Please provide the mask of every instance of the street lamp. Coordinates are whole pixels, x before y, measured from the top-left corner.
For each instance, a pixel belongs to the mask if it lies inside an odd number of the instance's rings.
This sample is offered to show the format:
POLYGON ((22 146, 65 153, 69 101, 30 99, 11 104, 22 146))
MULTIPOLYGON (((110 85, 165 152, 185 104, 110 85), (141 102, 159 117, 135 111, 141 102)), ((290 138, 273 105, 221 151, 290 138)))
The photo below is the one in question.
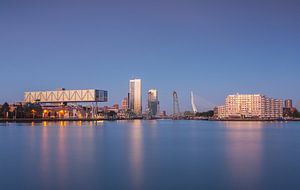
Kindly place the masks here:
POLYGON ((35 115, 36 111, 34 110, 32 110, 33 120, 35 117, 35 115))
POLYGON ((43 117, 44 119, 47 115, 48 118, 48 116, 49 111, 48 110, 44 110, 43 113, 43 117))

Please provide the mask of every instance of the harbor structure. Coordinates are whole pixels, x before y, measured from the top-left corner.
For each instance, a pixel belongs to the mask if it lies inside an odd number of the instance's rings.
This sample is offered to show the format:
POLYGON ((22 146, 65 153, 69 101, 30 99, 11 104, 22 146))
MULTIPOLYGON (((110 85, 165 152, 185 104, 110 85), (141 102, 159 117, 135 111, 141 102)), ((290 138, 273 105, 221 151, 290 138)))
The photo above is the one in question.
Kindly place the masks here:
POLYGON ((278 99, 270 98, 264 95, 258 94, 237 94, 233 95, 228 95, 225 101, 225 105, 217 107, 217 112, 215 117, 222 119, 231 118, 245 118, 268 119, 277 119, 283 117, 283 99, 278 99))
POLYGON ((85 90, 67 90, 63 88, 52 91, 41 91, 25 92, 24 95, 24 102, 27 103, 37 103, 35 102, 42 103, 70 103, 89 102, 107 102, 108 100, 108 92, 104 90, 91 89, 85 90))
POLYGON ((108 102, 108 92, 104 90, 93 89, 81 90, 66 90, 65 88, 61 88, 53 91, 40 91, 24 92, 24 99, 23 104, 33 105, 37 105, 41 106, 42 112, 42 117, 45 118, 93 118, 97 117, 98 111, 98 102, 108 102))
POLYGON ((129 81, 129 109, 131 109, 135 114, 139 116, 142 115, 142 83, 141 79, 134 79, 129 81))

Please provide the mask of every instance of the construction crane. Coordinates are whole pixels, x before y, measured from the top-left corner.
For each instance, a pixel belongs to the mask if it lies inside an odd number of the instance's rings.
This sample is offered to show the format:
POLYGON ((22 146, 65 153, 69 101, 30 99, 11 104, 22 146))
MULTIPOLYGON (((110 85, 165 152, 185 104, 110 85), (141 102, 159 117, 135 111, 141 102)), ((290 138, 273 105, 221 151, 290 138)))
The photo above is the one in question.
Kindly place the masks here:
POLYGON ((178 119, 181 115, 179 105, 179 101, 178 96, 176 91, 174 91, 173 94, 173 119, 178 119))

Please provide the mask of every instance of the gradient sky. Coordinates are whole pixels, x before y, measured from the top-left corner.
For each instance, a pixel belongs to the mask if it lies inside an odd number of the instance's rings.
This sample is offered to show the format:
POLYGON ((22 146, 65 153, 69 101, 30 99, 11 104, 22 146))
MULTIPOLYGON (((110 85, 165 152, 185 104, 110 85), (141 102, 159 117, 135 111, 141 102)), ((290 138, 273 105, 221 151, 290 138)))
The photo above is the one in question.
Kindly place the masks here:
POLYGON ((69 89, 80 89, 95 88, 108 90, 110 97, 108 104, 118 103, 127 95, 129 79, 137 77, 143 79, 144 106, 148 88, 158 88, 162 109, 171 110, 172 100, 172 90, 177 89, 182 110, 191 109, 189 93, 194 90, 197 105, 201 111, 223 103, 225 96, 232 93, 262 93, 275 98, 292 98, 298 107, 300 107, 300 90, 298 81, 300 65, 300 0, 158 0, 146 1, 110 0, 104 1, 74 0, 28 1, 0 0, 0 63, 1 67, 0 102, 7 101, 11 102, 23 100, 23 91, 50 90, 62 87, 69 89))

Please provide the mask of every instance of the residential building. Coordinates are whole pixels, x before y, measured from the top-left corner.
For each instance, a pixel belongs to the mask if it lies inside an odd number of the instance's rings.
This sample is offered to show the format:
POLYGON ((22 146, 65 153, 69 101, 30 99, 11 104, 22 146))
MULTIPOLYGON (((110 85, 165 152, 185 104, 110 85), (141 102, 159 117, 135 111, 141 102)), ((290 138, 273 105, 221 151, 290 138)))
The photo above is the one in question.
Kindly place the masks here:
POLYGON ((225 110, 226 106, 224 104, 223 106, 219 106, 214 110, 215 114, 214 112, 215 117, 220 118, 225 118, 226 116, 226 108, 225 110))
POLYGON ((264 95, 258 94, 236 94, 234 95, 230 95, 226 98, 224 106, 219 106, 217 109, 218 118, 253 118, 266 119, 273 118, 271 119, 278 118, 283 118, 283 100, 279 99, 269 98, 264 95))

